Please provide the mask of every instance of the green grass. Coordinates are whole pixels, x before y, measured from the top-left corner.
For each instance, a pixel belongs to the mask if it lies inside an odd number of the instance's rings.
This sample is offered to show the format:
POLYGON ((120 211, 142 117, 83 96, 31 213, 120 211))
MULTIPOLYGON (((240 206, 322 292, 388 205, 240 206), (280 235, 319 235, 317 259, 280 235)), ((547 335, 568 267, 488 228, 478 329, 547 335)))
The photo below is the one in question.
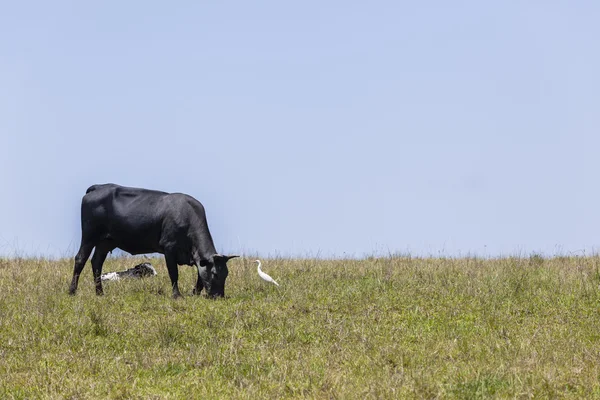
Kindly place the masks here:
MULTIPOLYGON (((0 398, 123 398, 299 398, 525 398, 532 397, 600 398, 600 257, 567 257, 546 259, 536 256, 528 258, 507 258, 495 260, 393 257, 358 260, 263 260, 263 268, 282 285, 278 288, 260 280, 250 260, 232 259, 226 289, 227 299, 214 301, 190 295, 197 274, 193 268, 180 267, 180 287, 186 298, 172 301, 168 275, 162 259, 153 260, 159 276, 139 281, 107 282, 104 297, 95 297, 90 265, 84 270, 76 297, 67 295, 73 260, 0 259, 0 398)), ((111 258, 105 263, 104 272, 126 269, 138 261, 132 258, 111 258)))

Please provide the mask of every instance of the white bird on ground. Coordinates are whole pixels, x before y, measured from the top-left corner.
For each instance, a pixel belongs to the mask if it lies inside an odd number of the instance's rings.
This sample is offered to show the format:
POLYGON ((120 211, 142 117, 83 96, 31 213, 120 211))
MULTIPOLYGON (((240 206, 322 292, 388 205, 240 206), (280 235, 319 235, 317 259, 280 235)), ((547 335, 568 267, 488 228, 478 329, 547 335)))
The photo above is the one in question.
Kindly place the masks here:
POLYGON ((261 270, 261 262, 260 260, 256 260, 253 262, 258 263, 258 265, 257 270, 260 277, 264 280, 268 282, 270 282, 276 285, 277 286, 279 286, 279 284, 271 277, 267 274, 265 273, 261 270))

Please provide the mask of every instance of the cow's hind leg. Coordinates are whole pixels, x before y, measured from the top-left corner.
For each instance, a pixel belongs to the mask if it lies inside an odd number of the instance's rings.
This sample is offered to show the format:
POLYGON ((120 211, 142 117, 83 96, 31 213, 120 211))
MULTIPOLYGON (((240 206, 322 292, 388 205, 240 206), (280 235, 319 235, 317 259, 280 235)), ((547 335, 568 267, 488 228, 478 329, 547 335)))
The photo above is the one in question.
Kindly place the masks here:
POLYGON ((74 295, 77 290, 79 277, 94 247, 93 243, 89 243, 82 241, 80 248, 75 258, 74 268, 73 275, 69 291, 69 295, 74 295))
POLYGON ((101 276, 103 264, 107 256, 109 250, 103 247, 97 245, 91 260, 94 279, 95 286, 97 295, 103 295, 103 289, 101 280, 101 276))
POLYGON ((172 285, 172 296, 174 299, 182 297, 178 287, 178 265, 176 261, 176 257, 173 255, 165 252, 165 259, 167 266, 168 271, 172 285))

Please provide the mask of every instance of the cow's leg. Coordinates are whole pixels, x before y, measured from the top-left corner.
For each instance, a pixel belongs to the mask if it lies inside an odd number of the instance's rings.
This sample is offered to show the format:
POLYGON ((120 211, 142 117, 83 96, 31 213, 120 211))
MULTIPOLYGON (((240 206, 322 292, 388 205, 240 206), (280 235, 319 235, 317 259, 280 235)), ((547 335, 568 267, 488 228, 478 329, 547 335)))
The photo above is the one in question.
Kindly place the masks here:
POLYGON ((84 242, 83 239, 79 250, 75 258, 73 275, 69 291, 69 295, 74 295, 77 289, 79 277, 94 247, 93 243, 84 242))
POLYGON ((103 295, 103 289, 102 287, 101 276, 103 264, 107 256, 108 252, 104 247, 97 246, 92 257, 91 261, 94 279, 96 291, 96 295, 103 295))
POLYGON ((165 258, 167 266, 168 271, 172 285, 172 296, 174 299, 182 297, 178 287, 178 266, 176 261, 176 257, 168 253, 165 253, 165 258))
POLYGON ((196 295, 200 295, 204 287, 200 274, 200 268, 201 268, 199 263, 197 263, 197 269, 198 275, 197 282, 193 290, 193 294, 196 295))

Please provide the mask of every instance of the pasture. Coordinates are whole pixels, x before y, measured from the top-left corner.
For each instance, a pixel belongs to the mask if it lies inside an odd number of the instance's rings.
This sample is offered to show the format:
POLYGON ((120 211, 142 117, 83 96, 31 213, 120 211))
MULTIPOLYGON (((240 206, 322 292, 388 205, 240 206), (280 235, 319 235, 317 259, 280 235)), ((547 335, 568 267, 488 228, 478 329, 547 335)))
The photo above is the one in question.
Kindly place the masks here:
MULTIPOLYGON (((95 297, 90 263, 84 269, 76 297, 67 295, 73 264, 72 260, 0 259, 0 399, 50 398, 54 399, 275 398, 457 398, 600 397, 600 257, 561 257, 549 259, 534 256, 501 259, 388 257, 357 260, 263 259, 263 269, 282 285, 278 288, 259 279, 252 258, 231 260, 225 299, 213 300, 190 296, 197 275, 194 268, 180 266, 180 287, 185 298, 172 300, 170 282, 163 259, 151 259, 158 273, 157 277, 136 281, 104 282, 105 297, 95 297)), ((139 262, 139 258, 108 258, 103 272, 124 270, 139 262)))

